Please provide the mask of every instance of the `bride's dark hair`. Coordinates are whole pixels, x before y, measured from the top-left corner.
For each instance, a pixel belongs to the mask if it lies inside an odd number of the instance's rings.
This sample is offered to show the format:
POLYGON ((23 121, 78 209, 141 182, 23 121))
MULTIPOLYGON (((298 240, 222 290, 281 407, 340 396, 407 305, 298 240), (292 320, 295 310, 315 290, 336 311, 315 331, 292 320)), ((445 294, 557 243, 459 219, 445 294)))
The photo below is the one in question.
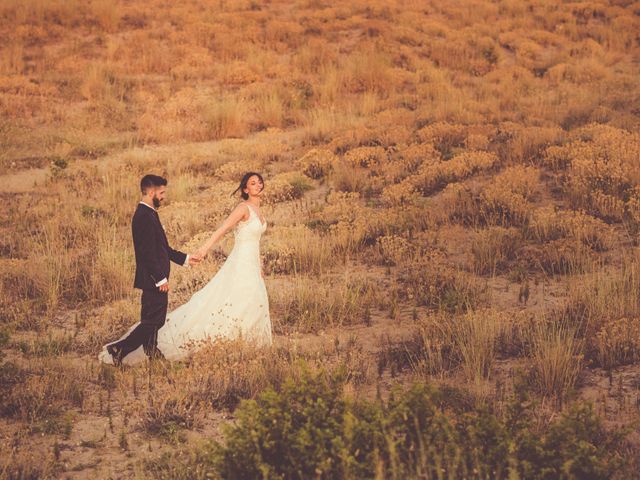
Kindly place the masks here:
POLYGON ((249 179, 253 176, 257 176, 260 180, 263 185, 264 190, 264 182, 263 178, 260 173, 253 172, 249 172, 244 174, 237 189, 231 194, 233 196, 236 192, 241 191, 241 197, 246 201, 249 197, 247 193, 243 191, 247 186, 249 179))

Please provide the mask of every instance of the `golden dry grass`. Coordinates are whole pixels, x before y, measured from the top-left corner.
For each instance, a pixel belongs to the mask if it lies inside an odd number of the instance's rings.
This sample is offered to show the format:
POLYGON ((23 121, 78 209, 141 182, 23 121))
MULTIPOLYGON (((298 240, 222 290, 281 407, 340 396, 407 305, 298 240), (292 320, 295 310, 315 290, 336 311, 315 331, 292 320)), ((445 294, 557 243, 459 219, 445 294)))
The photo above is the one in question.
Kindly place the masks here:
MULTIPOLYGON (((538 399, 561 399, 539 415, 542 425, 569 401, 593 397, 594 386, 620 378, 620 391, 595 397, 603 418, 614 423, 635 421, 638 368, 638 233, 640 229, 640 84, 637 4, 621 2, 436 1, 432 2, 235 1, 161 2, 9 0, 0 4, 0 197, 0 339, 9 336, 0 356, 1 428, 15 445, 1 444, 0 478, 112 476, 115 466, 130 457, 137 477, 144 476, 143 461, 170 449, 172 444, 219 436, 221 425, 239 402, 300 373, 301 363, 346 373, 344 398, 386 396, 394 384, 417 379, 459 389, 499 412, 515 387, 538 399), (198 246, 238 201, 228 196, 247 169, 264 172, 267 188, 264 208, 270 226, 261 246, 276 338, 275 348, 260 352, 241 345, 215 345, 186 364, 115 371, 99 367, 94 359, 99 347, 137 320, 138 295, 131 289, 133 262, 129 223, 140 176, 151 171, 169 177, 169 200, 160 213, 172 244, 187 251, 198 246), (98 423, 104 434, 89 442, 87 431, 98 423), (100 453, 98 446, 111 445, 109 454, 100 453), (44 459, 33 463, 33 451, 44 459)), ((184 302, 214 274, 232 245, 229 237, 201 267, 172 275, 171 308, 184 302)))

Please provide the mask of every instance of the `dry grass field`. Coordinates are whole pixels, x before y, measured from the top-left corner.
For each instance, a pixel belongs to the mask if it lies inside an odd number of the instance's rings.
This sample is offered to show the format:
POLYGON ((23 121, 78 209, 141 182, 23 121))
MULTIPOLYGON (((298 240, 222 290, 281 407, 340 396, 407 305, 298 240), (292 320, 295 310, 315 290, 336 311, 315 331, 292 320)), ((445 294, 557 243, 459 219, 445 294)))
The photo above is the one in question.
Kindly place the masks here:
MULTIPOLYGON (((640 88, 640 3, 631 1, 473 0, 185 0, 2 0, 0 10, 0 479, 71 478, 381 478, 640 478, 640 88), (230 196, 243 172, 251 169, 265 174, 268 229, 261 244, 275 337, 274 348, 257 350, 242 344, 214 344, 185 363, 117 369, 98 364, 97 352, 139 318, 139 293, 132 289, 134 261, 129 221, 139 197, 138 178, 151 172, 167 176, 169 201, 159 212, 172 244, 185 252, 197 247, 239 201, 230 196)), ((218 270, 233 242, 229 234, 219 249, 196 269, 173 269, 170 309, 187 300, 218 270)))

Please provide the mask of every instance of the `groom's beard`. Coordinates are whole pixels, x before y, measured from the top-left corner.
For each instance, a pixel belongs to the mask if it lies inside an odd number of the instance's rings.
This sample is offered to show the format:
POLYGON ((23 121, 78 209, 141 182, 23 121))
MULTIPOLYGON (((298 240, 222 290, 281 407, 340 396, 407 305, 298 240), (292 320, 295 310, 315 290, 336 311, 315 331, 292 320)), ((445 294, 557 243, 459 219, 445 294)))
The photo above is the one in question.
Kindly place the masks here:
POLYGON ((160 206, 161 202, 155 195, 152 199, 152 200, 154 207, 154 208, 158 209, 160 206))

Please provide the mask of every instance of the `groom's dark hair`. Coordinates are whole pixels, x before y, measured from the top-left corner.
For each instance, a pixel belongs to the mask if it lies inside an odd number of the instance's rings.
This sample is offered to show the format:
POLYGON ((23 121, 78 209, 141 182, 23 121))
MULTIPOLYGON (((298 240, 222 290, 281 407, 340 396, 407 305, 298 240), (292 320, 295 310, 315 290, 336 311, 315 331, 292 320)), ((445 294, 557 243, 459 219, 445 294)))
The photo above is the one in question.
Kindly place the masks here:
POLYGON ((144 176, 141 180, 140 184, 141 192, 146 195, 146 189, 153 187, 166 186, 168 183, 166 179, 157 175, 149 174, 144 176))

